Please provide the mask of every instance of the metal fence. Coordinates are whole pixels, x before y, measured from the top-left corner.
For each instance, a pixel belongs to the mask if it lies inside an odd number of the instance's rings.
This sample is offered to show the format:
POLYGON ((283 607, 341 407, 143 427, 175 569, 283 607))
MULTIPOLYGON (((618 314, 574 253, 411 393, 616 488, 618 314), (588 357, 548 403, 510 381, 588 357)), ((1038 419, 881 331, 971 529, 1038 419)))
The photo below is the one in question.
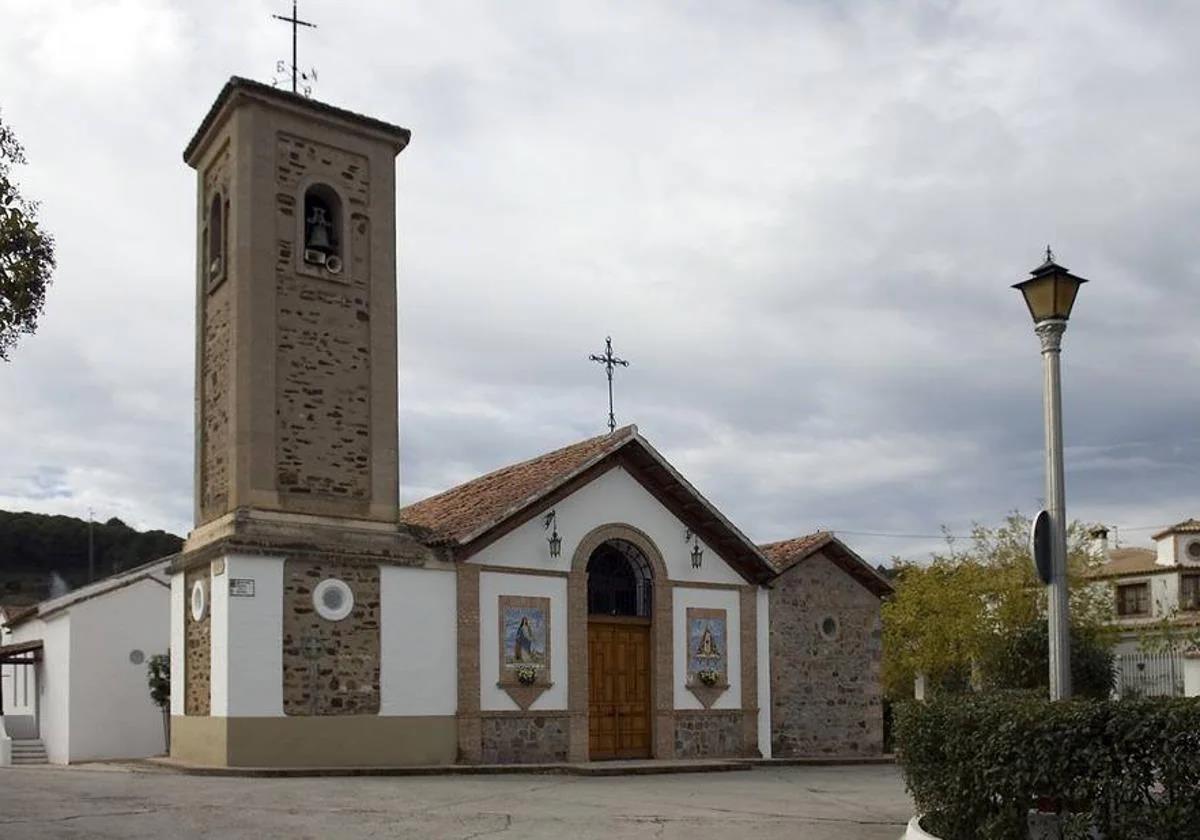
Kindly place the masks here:
POLYGON ((1114 690, 1117 697, 1182 697, 1184 692, 1183 669, 1183 657, 1177 653, 1127 653, 1114 656, 1114 690))

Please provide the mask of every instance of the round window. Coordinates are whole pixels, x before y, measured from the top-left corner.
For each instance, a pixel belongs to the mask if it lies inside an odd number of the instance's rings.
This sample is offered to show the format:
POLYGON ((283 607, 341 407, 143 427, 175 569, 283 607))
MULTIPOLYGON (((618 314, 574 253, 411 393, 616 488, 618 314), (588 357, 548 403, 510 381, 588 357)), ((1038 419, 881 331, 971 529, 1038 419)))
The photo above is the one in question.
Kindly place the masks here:
POLYGON ((836 619, 831 616, 827 616, 820 622, 820 631, 822 636, 831 640, 837 637, 839 629, 839 625, 836 619))
POLYGON ((343 580, 331 578, 323 581, 317 585, 313 591, 313 601, 315 609, 321 617, 331 621, 339 621, 347 617, 353 609, 354 603, 354 597, 350 588, 343 580))
POLYGON ((1193 540, 1187 547, 1187 553, 1190 559, 1200 561, 1200 540, 1193 540))
POLYGON ((206 592, 202 581, 196 581, 191 592, 191 613, 194 621, 199 621, 203 620, 206 610, 206 592))

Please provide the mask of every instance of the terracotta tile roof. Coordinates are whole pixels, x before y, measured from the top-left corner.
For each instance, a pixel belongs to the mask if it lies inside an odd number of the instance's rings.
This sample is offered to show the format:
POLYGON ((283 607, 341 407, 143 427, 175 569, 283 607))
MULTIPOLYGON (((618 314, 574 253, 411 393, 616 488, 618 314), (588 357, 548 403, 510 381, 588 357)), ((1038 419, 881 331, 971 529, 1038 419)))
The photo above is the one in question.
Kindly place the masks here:
POLYGON ((810 556, 827 543, 833 538, 831 533, 824 531, 820 531, 790 539, 775 542, 758 546, 760 550, 777 569, 781 571, 810 556))
POLYGON ((820 552, 879 598, 893 593, 894 588, 890 582, 861 557, 830 532, 819 531, 806 535, 759 546, 760 551, 772 564, 780 576, 797 565, 820 552))
POLYGON ((437 543, 462 543, 522 509, 530 502, 581 470, 615 451, 637 434, 636 426, 628 425, 612 433, 590 438, 520 463, 502 468, 401 509, 400 518, 402 523, 426 532, 430 541, 437 543))
POLYGON ((1157 553, 1152 549, 1136 547, 1110 549, 1107 561, 1088 570, 1087 578, 1107 578, 1146 573, 1178 570, 1171 566, 1163 566, 1156 563, 1157 553))
POLYGON ((1200 533, 1200 520, 1193 518, 1188 519, 1170 526, 1162 531, 1152 535, 1152 539, 1156 540, 1164 536, 1174 533, 1200 533))

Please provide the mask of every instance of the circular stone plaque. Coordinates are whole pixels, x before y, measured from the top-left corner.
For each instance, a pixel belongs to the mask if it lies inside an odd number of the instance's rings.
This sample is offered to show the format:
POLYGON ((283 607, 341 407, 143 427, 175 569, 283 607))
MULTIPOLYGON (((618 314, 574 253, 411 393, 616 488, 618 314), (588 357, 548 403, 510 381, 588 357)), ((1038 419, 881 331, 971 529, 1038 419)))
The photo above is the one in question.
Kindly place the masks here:
POLYGON ((345 582, 336 578, 330 578, 320 582, 313 590, 313 604, 317 612, 322 618, 332 621, 339 621, 347 617, 353 609, 354 603, 353 592, 345 582))

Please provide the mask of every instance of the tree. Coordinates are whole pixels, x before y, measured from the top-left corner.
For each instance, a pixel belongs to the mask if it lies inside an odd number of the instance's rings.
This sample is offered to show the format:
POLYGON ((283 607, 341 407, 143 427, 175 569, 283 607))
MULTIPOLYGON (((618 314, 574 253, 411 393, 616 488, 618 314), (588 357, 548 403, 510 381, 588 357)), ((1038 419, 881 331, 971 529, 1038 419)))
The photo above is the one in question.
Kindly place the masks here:
POLYGON ((1146 653, 1176 655, 1200 650, 1200 625, 1182 619, 1191 618, 1183 614, 1178 606, 1172 606, 1151 624, 1140 628, 1137 635, 1139 646, 1146 653))
POLYGON ((22 334, 30 334, 35 331, 55 264, 53 237, 43 231, 37 219, 37 204, 24 198, 10 177, 11 165, 26 163, 23 148, 10 128, 0 120, 0 360, 7 361, 9 351, 22 334))
MULTIPOLYGON (((1046 620, 1036 620, 1026 626, 1016 628, 989 651, 980 668, 985 688, 1000 690, 1007 689, 1039 690, 1048 687, 1049 632, 1046 620)), ((1114 682, 1112 645, 1106 636, 1073 622, 1070 634, 1070 665, 1073 695, 1100 700, 1110 697, 1114 682)))
POLYGON ((170 748, 170 693, 171 683, 169 654, 155 654, 150 657, 147 664, 147 678, 151 700, 160 710, 163 716, 164 738, 165 749, 169 754, 170 748))
MULTIPOLYGON (((1048 685, 1048 648, 1039 648, 1036 625, 1046 623, 1046 589, 1037 578, 1028 546, 1030 519, 1013 511, 998 528, 974 525, 967 550, 958 550, 953 540, 948 540, 948 552, 934 555, 929 565, 899 564, 894 594, 883 607, 884 643, 883 677, 886 695, 895 698, 910 696, 914 675, 924 673, 934 689, 960 690, 969 682, 986 686, 1000 683, 1000 674, 1017 655, 1038 657, 1020 679, 1028 689, 1048 685)), ((1105 588, 1090 585, 1083 573, 1095 560, 1090 552, 1086 526, 1073 522, 1068 529, 1068 571, 1072 636, 1107 651, 1112 642, 1107 620, 1111 617, 1111 596, 1105 588)))

